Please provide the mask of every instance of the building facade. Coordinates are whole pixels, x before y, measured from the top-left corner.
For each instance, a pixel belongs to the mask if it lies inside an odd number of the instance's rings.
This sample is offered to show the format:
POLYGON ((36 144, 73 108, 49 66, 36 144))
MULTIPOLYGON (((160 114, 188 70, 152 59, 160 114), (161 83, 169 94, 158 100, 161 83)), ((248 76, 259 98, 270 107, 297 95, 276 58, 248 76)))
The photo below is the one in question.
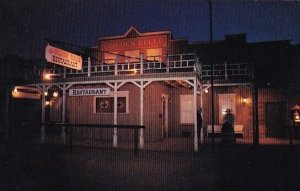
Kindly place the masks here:
MULTIPOLYGON (((276 59, 276 65, 272 57, 260 51, 281 52, 280 59, 299 49, 294 50, 288 41, 261 43, 248 43, 244 34, 226 36, 225 41, 215 41, 211 49, 209 42, 190 43, 185 39, 174 39, 170 31, 140 32, 136 27, 131 27, 122 35, 99 38, 97 45, 87 50, 83 55, 84 60, 82 70, 76 70, 49 63, 44 64, 42 68, 36 67, 32 76, 40 76, 27 83, 16 87, 13 97, 18 98, 30 98, 39 100, 40 106, 36 107, 42 123, 53 122, 76 124, 83 124, 82 128, 77 128, 81 135, 90 138, 105 140, 112 140, 113 146, 118 147, 118 142, 134 139, 131 131, 116 128, 110 129, 98 129, 86 130, 84 124, 140 125, 147 127, 139 131, 139 144, 142 149, 147 142, 157 142, 174 137, 189 136, 193 143, 193 149, 197 152, 199 142, 210 142, 211 134, 219 134, 222 126, 226 109, 230 109, 235 117, 234 124, 234 129, 240 141, 252 143, 255 136, 262 138, 269 137, 276 138, 286 131, 285 127, 290 123, 290 107, 299 102, 296 88, 293 94, 290 87, 280 84, 276 86, 278 78, 266 77, 262 71, 267 69, 275 74, 279 71, 270 68, 287 68, 291 65, 297 65, 298 61, 291 55, 290 60, 284 60, 276 59), (197 120, 197 108, 201 108, 203 120, 202 129, 197 128, 199 124, 197 120), (212 74, 212 62, 214 66, 212 74)), ((41 142, 45 141, 46 133, 44 124, 41 128, 41 142)), ((61 132, 62 142, 65 142, 66 130, 62 125, 61 132)))

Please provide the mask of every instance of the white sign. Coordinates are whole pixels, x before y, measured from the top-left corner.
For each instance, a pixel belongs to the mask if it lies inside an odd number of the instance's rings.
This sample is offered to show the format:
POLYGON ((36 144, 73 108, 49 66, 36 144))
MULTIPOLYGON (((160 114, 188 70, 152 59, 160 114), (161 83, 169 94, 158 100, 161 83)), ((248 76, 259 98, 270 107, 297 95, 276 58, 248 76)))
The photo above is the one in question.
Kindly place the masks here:
POLYGON ((92 88, 90 89, 70 89, 69 92, 69 96, 83 96, 100 95, 109 95, 110 93, 110 88, 92 88))
POLYGON ((52 46, 48 44, 46 47, 45 52, 45 57, 47 61, 48 62, 49 62, 60 65, 66 67, 78 70, 82 70, 82 57, 80 56, 66 51, 52 46))

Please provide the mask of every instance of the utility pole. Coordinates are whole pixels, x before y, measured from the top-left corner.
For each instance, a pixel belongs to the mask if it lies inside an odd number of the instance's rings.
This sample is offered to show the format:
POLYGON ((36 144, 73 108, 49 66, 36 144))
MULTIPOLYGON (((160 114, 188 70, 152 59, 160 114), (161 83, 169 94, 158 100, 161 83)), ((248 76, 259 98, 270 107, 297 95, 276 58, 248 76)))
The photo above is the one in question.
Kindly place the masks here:
POLYGON ((213 51, 213 36, 212 19, 212 0, 209 0, 209 20, 210 28, 209 26, 210 32, 210 56, 211 74, 211 79, 210 77, 211 83, 211 106, 212 114, 211 118, 212 122, 212 143, 214 146, 214 129, 215 119, 214 102, 214 68, 213 51))

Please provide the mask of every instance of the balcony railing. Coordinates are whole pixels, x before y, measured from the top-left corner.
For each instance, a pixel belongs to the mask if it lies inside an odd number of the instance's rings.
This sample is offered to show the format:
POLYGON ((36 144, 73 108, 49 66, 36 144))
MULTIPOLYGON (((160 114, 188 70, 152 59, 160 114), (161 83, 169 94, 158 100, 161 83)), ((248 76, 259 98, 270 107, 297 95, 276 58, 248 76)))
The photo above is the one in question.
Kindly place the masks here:
POLYGON ((44 68, 41 74, 46 73, 58 75, 66 77, 85 76, 89 77, 92 76, 118 75, 130 75, 134 74, 157 73, 185 72, 196 72, 200 74, 201 69, 198 60, 193 53, 188 53, 190 54, 170 55, 163 57, 159 56, 143 58, 144 57, 137 58, 133 58, 136 60, 133 62, 129 59, 125 62, 120 63, 117 59, 113 64, 111 60, 104 60, 100 61, 88 60, 84 61, 82 70, 77 70, 65 68, 58 66, 53 65, 53 68, 44 68))
MULTIPOLYGON (((194 53, 190 53, 188 54, 184 54, 149 57, 143 58, 142 54, 140 58, 131 58, 123 59, 124 63, 121 59, 112 60, 102 60, 100 61, 88 59, 84 61, 82 71, 66 68, 53 64, 48 63, 37 67, 35 66, 33 71, 28 71, 27 73, 28 79, 41 79, 42 75, 46 73, 52 75, 66 78, 73 77, 80 77, 103 76, 113 75, 118 76, 124 75, 160 73, 192 72, 196 72, 202 81, 210 80, 211 74, 211 65, 202 65, 194 53)), ((214 80, 249 80, 251 75, 251 66, 247 63, 214 63, 214 80)))

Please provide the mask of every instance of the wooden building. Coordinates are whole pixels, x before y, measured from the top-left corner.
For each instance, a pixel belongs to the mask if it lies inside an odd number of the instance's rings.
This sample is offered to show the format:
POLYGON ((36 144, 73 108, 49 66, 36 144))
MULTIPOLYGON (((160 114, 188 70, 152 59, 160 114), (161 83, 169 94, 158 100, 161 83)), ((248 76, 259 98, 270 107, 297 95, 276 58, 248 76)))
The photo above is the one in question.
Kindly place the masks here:
MULTIPOLYGON (((290 106, 300 101, 290 95, 281 92, 279 87, 267 86, 271 82, 261 80, 266 76, 261 73, 261 68, 266 67, 266 60, 261 60, 265 54, 257 57, 257 53, 269 45, 274 48, 274 41, 266 44, 256 43, 247 43, 245 34, 226 36, 225 41, 217 41, 213 43, 213 54, 210 58, 210 47, 208 42, 189 43, 186 39, 174 39, 170 31, 140 32, 136 27, 131 27, 122 35, 98 38, 98 45, 90 48, 84 53, 82 70, 72 69, 49 63, 40 68, 38 66, 32 74, 41 77, 15 88, 15 98, 22 88, 34 88, 30 91, 38 91, 36 98, 41 100, 41 123, 50 122, 85 124, 143 125, 147 127, 139 131, 139 144, 142 149, 147 142, 159 141, 172 137, 179 137, 186 134, 192 137, 194 150, 198 151, 198 143, 209 139, 211 133, 219 133, 226 109, 230 109, 235 117, 234 127, 241 140, 252 142, 254 136, 263 137, 270 132, 274 133, 269 124, 264 118, 270 118, 271 122, 275 116, 269 114, 276 107, 283 107, 282 113, 286 114, 286 118, 279 124, 285 125, 289 123, 288 115, 290 106), (197 108, 202 108, 203 123, 200 138, 198 134, 197 108), (212 87, 211 62, 214 62, 213 77, 213 90, 212 87), (285 103, 280 106, 273 103, 285 103), (257 96, 256 105, 253 97, 257 96), (255 119, 255 112, 260 119, 255 119), (258 81, 255 75, 260 76, 258 81), (214 94, 212 100, 212 89, 214 94)), ((88 137, 106 140, 112 140, 114 148, 118 146, 118 141, 129 140, 133 139, 132 134, 126 130, 114 128, 115 129, 96 129, 89 131, 82 130, 82 134, 88 137)), ((283 47, 287 48, 283 56, 290 52, 291 45, 286 41, 275 42, 279 47, 276 51, 283 47)), ((41 130, 41 141, 44 142, 46 134, 43 124, 41 130)), ((61 127, 62 142, 65 142, 65 128, 61 127)), ((290 63, 297 63, 292 55, 290 63)))

